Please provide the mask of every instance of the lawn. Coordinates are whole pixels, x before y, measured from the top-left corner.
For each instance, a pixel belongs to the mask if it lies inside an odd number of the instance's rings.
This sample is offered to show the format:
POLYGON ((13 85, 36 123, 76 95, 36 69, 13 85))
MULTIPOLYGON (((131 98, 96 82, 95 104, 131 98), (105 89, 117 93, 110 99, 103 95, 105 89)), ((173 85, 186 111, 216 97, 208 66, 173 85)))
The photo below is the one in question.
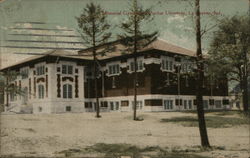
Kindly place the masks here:
POLYGON ((170 112, 162 112, 148 113, 138 112, 138 116, 144 119, 139 121, 132 121, 132 113, 126 112, 112 112, 110 113, 102 113, 102 118, 95 118, 95 113, 88 113, 46 114, 36 115, 30 114, 8 115, 1 115, 1 146, 0 150, 1 156, 16 157, 20 156, 33 157, 90 157, 116 157, 121 155, 128 156, 137 156, 135 157, 148 156, 158 158, 163 157, 170 158, 206 158, 224 156, 231 157, 248 158, 249 140, 249 127, 242 116, 231 112, 227 113, 211 112, 206 114, 208 126, 208 132, 210 143, 213 147, 212 151, 207 151, 200 148, 200 143, 199 130, 197 127, 196 113, 170 112), (217 128, 209 128, 214 125, 217 128), (182 126, 183 123, 189 125, 182 126))
MULTIPOLYGON (((239 118, 235 117, 231 117, 213 116, 206 116, 205 118, 206 122, 206 126, 209 128, 226 128, 236 126, 245 125, 249 124, 249 119, 246 117, 241 117, 239 118)), ((161 122, 175 123, 179 123, 184 126, 187 127, 198 127, 198 121, 197 117, 189 116, 185 116, 183 117, 176 117, 164 119, 161 120, 161 122)), ((226 114, 222 114, 220 115, 224 115, 226 114)), ((218 115, 217 113, 216 115, 218 115)))

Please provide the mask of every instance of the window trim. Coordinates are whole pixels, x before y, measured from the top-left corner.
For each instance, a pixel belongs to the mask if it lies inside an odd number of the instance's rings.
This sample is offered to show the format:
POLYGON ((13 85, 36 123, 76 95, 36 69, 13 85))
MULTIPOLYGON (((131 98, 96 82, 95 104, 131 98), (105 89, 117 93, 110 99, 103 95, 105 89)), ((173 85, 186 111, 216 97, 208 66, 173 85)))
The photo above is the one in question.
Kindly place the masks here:
POLYGON ((175 71, 174 67, 175 63, 175 61, 174 57, 167 56, 163 56, 161 59, 161 70, 163 71, 170 72, 174 72, 175 71))
POLYGON ((44 85, 40 84, 38 86, 38 99, 44 99, 45 97, 44 92, 45 94, 44 90, 45 91, 44 85))
POLYGON ((46 74, 45 73, 45 68, 46 70, 45 65, 39 65, 37 66, 36 67, 36 75, 39 76, 46 74))
POLYGON ((73 99, 73 88, 72 84, 71 84, 65 83, 67 84, 63 84, 62 93, 63 93, 62 98, 65 99, 73 99), (69 90, 69 86, 71 90, 70 92, 69 90))
POLYGON ((164 111, 165 110, 174 110, 174 100, 172 99, 167 99, 163 100, 164 111), (167 103, 169 104, 166 104, 167 103))
POLYGON ((61 66, 62 70, 61 73, 65 75, 73 75, 74 73, 73 69, 74 69, 73 65, 69 64, 62 64, 61 66))
POLYGON ((107 75, 109 76, 113 76, 121 74, 121 68, 119 64, 120 63, 115 63, 111 64, 108 64, 107 69, 107 75))

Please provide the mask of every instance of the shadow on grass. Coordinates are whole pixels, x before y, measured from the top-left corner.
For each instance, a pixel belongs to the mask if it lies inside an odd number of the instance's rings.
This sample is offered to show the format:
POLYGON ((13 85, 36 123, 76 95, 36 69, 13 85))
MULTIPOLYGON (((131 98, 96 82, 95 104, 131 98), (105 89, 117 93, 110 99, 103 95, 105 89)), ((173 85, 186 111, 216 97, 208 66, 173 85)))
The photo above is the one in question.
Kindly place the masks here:
MULTIPOLYGON (((249 123, 247 118, 246 117, 238 118, 234 118, 215 116, 206 116, 205 118, 207 127, 210 128, 224 128, 241 125, 247 124, 249 123)), ((161 122, 178 123, 186 127, 198 127, 198 121, 197 117, 186 116, 184 117, 175 117, 167 119, 161 119, 161 122)))
MULTIPOLYGON (((191 153, 192 150, 184 150, 186 151, 178 150, 172 150, 168 151, 167 148, 164 149, 158 146, 151 146, 143 148, 140 148, 136 146, 128 144, 112 144, 98 143, 94 145, 87 147, 83 149, 73 149, 65 150, 60 152, 61 154, 65 154, 65 157, 75 157, 79 156, 84 157, 84 155, 89 154, 100 155, 94 157, 98 158, 120 158, 123 156, 127 158, 208 158, 191 153)), ((198 151, 193 151, 196 152, 198 151)))

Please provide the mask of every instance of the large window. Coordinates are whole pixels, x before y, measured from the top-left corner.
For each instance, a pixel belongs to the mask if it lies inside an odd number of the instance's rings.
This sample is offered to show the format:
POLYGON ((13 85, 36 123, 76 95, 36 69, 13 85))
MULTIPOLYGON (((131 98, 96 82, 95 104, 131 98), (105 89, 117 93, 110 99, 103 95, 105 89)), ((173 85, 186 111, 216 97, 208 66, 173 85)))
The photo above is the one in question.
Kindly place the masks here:
POLYGON ((16 94, 12 92, 11 94, 10 92, 10 101, 15 101, 16 95, 16 94))
POLYGON ((37 74, 37 75, 41 75, 45 74, 45 67, 43 66, 39 66, 36 68, 37 74))
POLYGON ((29 70, 30 69, 26 68, 22 70, 21 69, 21 73, 22 79, 28 78, 29 74, 29 70))
POLYGON ((43 85, 39 85, 38 88, 38 97, 39 99, 43 99, 44 97, 44 86, 43 85))
POLYGON ((164 100, 164 109, 170 110, 173 109, 173 100, 164 100))
POLYGON ((170 57, 165 57, 167 58, 162 59, 162 64, 161 62, 162 70, 173 71, 174 69, 174 59, 170 57))
POLYGON ((120 68, 119 64, 112 64, 114 65, 109 65, 108 68, 108 74, 111 75, 115 75, 120 73, 120 68))
POLYGON ((188 105, 189 109, 192 109, 192 100, 188 100, 188 105))
POLYGON ((116 111, 114 110, 119 110, 119 102, 110 102, 110 110, 116 111))
POLYGON ((64 84, 66 85, 63 85, 63 98, 72 98, 72 85, 68 84, 64 84))
POLYGON ((186 100, 184 100, 184 109, 188 109, 188 101, 186 100))
POLYGON ((208 109, 208 102, 209 104, 208 100, 203 100, 203 105, 204 109, 208 109))
POLYGON ((135 71, 135 67, 136 67, 136 71, 144 70, 143 69, 143 61, 141 60, 137 60, 137 64, 135 65, 134 61, 130 62, 130 71, 134 72, 135 71))
MULTIPOLYGON (((142 109, 143 105, 142 101, 137 101, 136 109, 137 108, 138 109, 142 109)), ((134 101, 132 101, 132 105, 133 107, 131 108, 134 108, 134 101)))
POLYGON ((62 74, 73 74, 73 66, 69 65, 62 65, 62 74))
POLYGON ((217 108, 221 108, 222 106, 222 101, 220 100, 215 100, 215 107, 217 108))

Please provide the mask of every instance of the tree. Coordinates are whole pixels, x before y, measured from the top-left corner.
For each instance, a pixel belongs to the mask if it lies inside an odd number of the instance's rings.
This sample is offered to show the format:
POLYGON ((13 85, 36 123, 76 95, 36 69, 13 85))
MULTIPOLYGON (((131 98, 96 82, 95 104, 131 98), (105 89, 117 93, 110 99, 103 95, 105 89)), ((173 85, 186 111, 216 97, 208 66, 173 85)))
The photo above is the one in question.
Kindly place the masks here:
POLYGON ((12 95, 24 95, 24 93, 22 89, 11 82, 14 81, 17 77, 18 76, 22 74, 15 72, 17 71, 6 70, 8 71, 2 71, 0 74, 0 95, 3 96, 4 96, 5 93, 6 95, 6 105, 4 106, 8 107, 9 105, 9 96, 12 95))
POLYGON ((158 32, 156 31, 155 31, 151 33, 145 33, 146 31, 141 28, 146 26, 144 25, 152 20, 151 9, 143 9, 143 7, 138 4, 137 0, 133 0, 133 2, 131 3, 128 11, 129 13, 127 17, 127 21, 123 22, 121 26, 123 33, 124 34, 120 34, 119 37, 121 39, 121 43, 126 47, 126 52, 133 53, 134 55, 134 99, 133 112, 134 110, 133 116, 133 120, 137 120, 136 114, 137 104, 137 85, 138 87, 137 70, 138 66, 137 59, 136 55, 138 51, 145 47, 155 40, 157 37, 158 32))
POLYGON ((196 92, 197 110, 199 124, 199 128, 201 140, 201 145, 204 147, 210 147, 207 131, 204 113, 203 104, 203 90, 204 72, 204 61, 201 46, 201 38, 200 19, 200 0, 195 0, 195 15, 196 33, 196 63, 197 67, 196 82, 196 92))
POLYGON ((92 55, 94 62, 94 77, 95 87, 96 107, 96 117, 98 118, 102 116, 100 116, 99 99, 98 84, 97 80, 98 74, 98 61, 97 56, 99 55, 103 55, 107 52, 109 48, 108 45, 103 50, 98 52, 97 50, 97 46, 107 43, 111 36, 111 33, 109 32, 110 26, 108 23, 107 18, 105 14, 105 10, 104 10, 99 6, 101 5, 96 5, 92 3, 89 4, 88 3, 79 17, 76 17, 80 30, 79 31, 83 40, 83 42, 84 46, 91 47, 92 49, 92 55))
POLYGON ((229 81, 235 81, 239 83, 243 98, 243 105, 244 111, 248 111, 249 107, 248 102, 249 98, 248 97, 248 79, 250 72, 249 62, 250 48, 250 18, 247 16, 234 16, 230 18, 227 17, 221 20, 218 29, 214 34, 213 40, 212 40, 209 53, 210 59, 210 65, 217 65, 217 75, 222 74, 227 75, 229 81))

